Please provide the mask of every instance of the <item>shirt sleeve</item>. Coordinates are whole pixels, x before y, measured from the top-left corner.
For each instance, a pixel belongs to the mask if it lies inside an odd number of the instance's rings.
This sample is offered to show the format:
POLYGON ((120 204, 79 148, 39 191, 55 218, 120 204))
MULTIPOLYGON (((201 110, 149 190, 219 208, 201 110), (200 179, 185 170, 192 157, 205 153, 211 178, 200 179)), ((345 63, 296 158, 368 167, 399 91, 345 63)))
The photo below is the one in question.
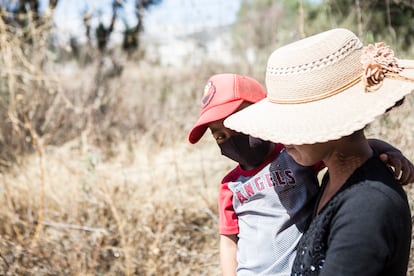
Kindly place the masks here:
POLYGON ((218 200, 219 224, 219 233, 225 235, 230 235, 239 233, 238 221, 237 216, 234 210, 233 205, 233 195, 232 191, 228 188, 228 181, 220 185, 218 200))
MULTIPOLYGON (((403 264, 406 257, 404 252, 409 252, 410 244, 410 236, 411 226, 406 223, 411 221, 409 213, 406 205, 399 195, 390 191, 379 190, 374 187, 367 189, 363 187, 359 187, 341 203, 337 213, 332 219, 330 233, 327 243, 328 248, 326 254, 325 262, 320 274, 321 276, 332 275, 378 275, 383 272, 387 262, 395 262, 400 264, 394 266, 394 269, 400 270, 400 273, 394 270, 391 274, 384 273, 387 275, 404 275, 405 268, 403 264), (400 258, 401 262, 395 260, 400 258)), ((372 186, 378 186, 380 185, 371 182, 372 186)))

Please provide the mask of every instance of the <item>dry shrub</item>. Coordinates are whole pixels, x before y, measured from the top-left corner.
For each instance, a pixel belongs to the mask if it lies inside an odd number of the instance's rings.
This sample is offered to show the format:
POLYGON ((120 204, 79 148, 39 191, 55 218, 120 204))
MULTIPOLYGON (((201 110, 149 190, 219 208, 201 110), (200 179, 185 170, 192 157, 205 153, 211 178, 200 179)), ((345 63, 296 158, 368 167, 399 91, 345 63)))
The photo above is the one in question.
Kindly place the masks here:
POLYGON ((0 61, 0 117, 1 121, 0 154, 0 159, 3 165, 8 165, 20 155, 31 149, 31 139, 33 138, 30 134, 29 128, 32 127, 32 121, 35 120, 42 122, 32 128, 40 133, 53 124, 44 112, 46 106, 52 103, 56 94, 57 86, 56 82, 46 76, 43 71, 42 64, 48 54, 44 47, 45 37, 47 26, 41 26, 45 28, 35 27, 30 23, 26 29, 15 28, 11 25, 6 25, 0 16, 0 50, 1 54, 0 61), (38 38, 27 41, 28 36, 38 38), (46 94, 51 97, 43 97, 46 94))
POLYGON ((9 166, 20 158, 36 149, 40 152, 45 144, 61 144, 78 136, 79 132, 85 128, 86 120, 82 118, 84 111, 80 111, 73 108, 73 104, 63 91, 60 81, 55 73, 54 54, 48 50, 51 28, 51 21, 34 21, 29 13, 25 20, 29 23, 24 27, 16 27, 12 24, 6 24, 0 16, 0 116, 1 122, 0 127, 1 131, 0 142, 0 158, 2 166, 9 166))

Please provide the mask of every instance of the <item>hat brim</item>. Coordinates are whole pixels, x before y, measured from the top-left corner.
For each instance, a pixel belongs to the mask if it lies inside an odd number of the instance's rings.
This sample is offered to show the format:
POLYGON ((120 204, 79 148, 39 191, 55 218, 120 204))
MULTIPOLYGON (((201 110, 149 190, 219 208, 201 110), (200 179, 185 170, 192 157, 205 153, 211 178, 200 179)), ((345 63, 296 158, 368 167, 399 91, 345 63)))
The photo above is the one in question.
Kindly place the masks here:
POLYGON ((195 144, 199 141, 206 131, 209 123, 226 118, 227 117, 237 110, 244 100, 241 99, 233 101, 217 106, 215 106, 207 110, 200 116, 198 120, 190 131, 188 135, 188 139, 191 144, 195 144))
MULTIPOLYGON (((228 117, 224 122, 224 126, 261 139, 279 143, 296 145, 305 144, 311 144, 333 140, 349 135, 358 130, 363 128, 405 96, 414 90, 414 82, 385 78, 382 85, 377 91, 365 92, 362 81, 346 90, 333 96, 324 99, 306 103, 296 104, 279 104, 271 102, 266 98, 228 117)), ((414 69, 406 69, 400 74, 414 79, 414 69)))

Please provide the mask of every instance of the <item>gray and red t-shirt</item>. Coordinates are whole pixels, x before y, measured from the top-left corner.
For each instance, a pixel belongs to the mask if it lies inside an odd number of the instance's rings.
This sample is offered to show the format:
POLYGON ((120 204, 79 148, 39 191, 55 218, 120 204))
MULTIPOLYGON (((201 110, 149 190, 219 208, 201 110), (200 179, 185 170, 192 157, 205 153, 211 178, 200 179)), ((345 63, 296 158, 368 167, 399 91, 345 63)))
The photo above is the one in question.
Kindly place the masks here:
POLYGON ((257 169, 246 171, 239 166, 234 169, 223 179, 219 194, 219 212, 220 224, 219 228, 220 234, 227 235, 238 234, 238 247, 237 258, 238 264, 237 275, 290 275, 292 266, 296 253, 296 247, 303 233, 307 228, 313 209, 313 201, 318 190, 317 171, 321 168, 320 164, 313 167, 305 167, 298 164, 288 155, 282 144, 276 144, 276 152, 257 169))

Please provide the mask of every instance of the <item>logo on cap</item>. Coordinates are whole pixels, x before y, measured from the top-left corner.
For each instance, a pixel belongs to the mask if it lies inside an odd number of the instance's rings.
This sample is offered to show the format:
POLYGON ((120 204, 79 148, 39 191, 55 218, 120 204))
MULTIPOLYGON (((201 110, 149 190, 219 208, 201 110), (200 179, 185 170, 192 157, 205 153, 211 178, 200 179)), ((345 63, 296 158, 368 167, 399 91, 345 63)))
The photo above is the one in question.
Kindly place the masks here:
POLYGON ((213 81, 209 81, 204 88, 204 92, 202 98, 202 107, 204 107, 210 103, 213 97, 216 92, 216 89, 212 82, 213 81))

